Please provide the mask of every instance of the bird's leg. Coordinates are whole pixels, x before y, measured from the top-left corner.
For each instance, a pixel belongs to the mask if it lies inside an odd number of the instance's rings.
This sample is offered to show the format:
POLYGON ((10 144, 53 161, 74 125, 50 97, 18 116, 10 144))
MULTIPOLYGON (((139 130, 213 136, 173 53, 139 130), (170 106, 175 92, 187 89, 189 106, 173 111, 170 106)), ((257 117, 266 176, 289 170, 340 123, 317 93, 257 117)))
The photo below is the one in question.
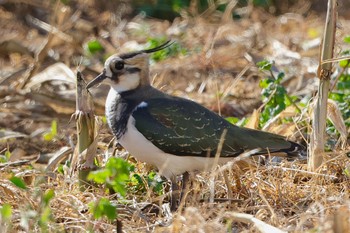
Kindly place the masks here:
POLYGON ((178 207, 179 193, 179 187, 177 183, 176 179, 172 179, 171 182, 171 208, 170 206, 171 211, 176 211, 178 207))
POLYGON ((177 209, 184 197, 188 187, 187 186, 189 179, 189 174, 188 172, 184 172, 182 176, 182 183, 181 192, 179 192, 179 186, 175 179, 173 180, 171 180, 171 211, 176 211, 177 209))
POLYGON ((189 179, 190 176, 188 172, 184 172, 186 173, 183 173, 182 178, 182 187, 180 197, 179 203, 181 203, 181 201, 182 201, 184 197, 188 187, 187 186, 189 179))

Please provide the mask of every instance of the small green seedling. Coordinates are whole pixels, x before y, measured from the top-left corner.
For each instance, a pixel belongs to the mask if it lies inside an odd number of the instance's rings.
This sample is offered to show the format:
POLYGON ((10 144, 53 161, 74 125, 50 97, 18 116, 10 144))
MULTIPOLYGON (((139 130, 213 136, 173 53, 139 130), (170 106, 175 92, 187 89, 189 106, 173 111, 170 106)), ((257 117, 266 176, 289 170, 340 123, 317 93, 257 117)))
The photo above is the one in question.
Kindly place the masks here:
POLYGON ((54 119, 51 123, 51 127, 50 131, 44 134, 43 135, 44 140, 46 141, 50 141, 54 139, 54 138, 57 134, 57 121, 55 120, 54 119))
POLYGON ((88 180, 91 180, 99 184, 106 184, 106 186, 110 187, 116 192, 123 196, 125 196, 126 192, 126 188, 125 186, 126 182, 130 179, 130 172, 134 170, 134 166, 129 163, 126 161, 120 158, 110 157, 112 158, 109 158, 106 164, 105 168, 101 169, 97 171, 90 172, 88 176, 88 180))
POLYGON ((12 206, 10 204, 6 203, 5 203, 1 206, 0 207, 0 213, 2 222, 10 221, 12 216, 12 206))
POLYGON ((264 59, 263 61, 257 63, 257 65, 261 71, 267 71, 270 75, 260 81, 260 86, 263 90, 262 91, 262 100, 264 104, 264 107, 261 113, 260 118, 260 126, 263 126, 269 120, 284 110, 289 106, 294 103, 297 97, 290 97, 287 93, 286 88, 280 83, 286 75, 282 72, 278 72, 277 78, 272 71, 272 67, 273 63, 264 59))

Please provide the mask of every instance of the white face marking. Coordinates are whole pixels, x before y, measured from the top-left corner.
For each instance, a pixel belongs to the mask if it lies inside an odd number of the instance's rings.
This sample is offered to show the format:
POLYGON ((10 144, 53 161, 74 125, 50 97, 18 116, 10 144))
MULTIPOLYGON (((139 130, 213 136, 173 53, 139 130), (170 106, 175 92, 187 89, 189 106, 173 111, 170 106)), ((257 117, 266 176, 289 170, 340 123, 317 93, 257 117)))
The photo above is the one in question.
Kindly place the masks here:
MULTIPOLYGON (((114 74, 113 73, 111 66, 113 66, 113 63, 118 61, 122 61, 123 60, 116 55, 113 55, 107 59, 104 66, 105 70, 105 75, 108 77, 102 82, 109 85, 117 92, 121 92, 131 90, 136 88, 139 86, 141 77, 140 76, 138 72, 132 73, 121 72, 121 73, 116 76, 118 76, 115 82, 112 79, 114 74)), ((131 67, 126 64, 125 63, 125 68, 131 67)))
POLYGON ((106 73, 105 73, 107 77, 112 77, 113 74, 110 67, 111 62, 115 59, 119 57, 113 55, 112 56, 108 58, 105 62, 104 67, 106 71, 106 73))
POLYGON ((140 82, 140 78, 139 73, 133 73, 131 74, 118 76, 118 83, 114 82, 113 81, 109 79, 110 80, 108 84, 117 92, 121 92, 135 89, 139 86, 140 82))

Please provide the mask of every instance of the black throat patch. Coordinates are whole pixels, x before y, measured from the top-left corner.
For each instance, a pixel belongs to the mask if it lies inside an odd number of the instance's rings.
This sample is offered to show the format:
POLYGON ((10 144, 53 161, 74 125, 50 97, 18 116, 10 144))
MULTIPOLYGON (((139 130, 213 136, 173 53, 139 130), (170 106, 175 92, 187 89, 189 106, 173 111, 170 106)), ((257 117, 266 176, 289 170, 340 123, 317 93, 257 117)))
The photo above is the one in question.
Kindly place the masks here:
POLYGON ((135 94, 136 90, 130 90, 132 91, 127 91, 120 93, 120 97, 119 98, 115 100, 115 102, 109 113, 108 120, 113 133, 116 137, 118 139, 120 139, 125 133, 127 129, 127 124, 130 117, 135 108, 139 105, 141 101, 138 100, 133 98, 128 98, 134 94, 135 94))

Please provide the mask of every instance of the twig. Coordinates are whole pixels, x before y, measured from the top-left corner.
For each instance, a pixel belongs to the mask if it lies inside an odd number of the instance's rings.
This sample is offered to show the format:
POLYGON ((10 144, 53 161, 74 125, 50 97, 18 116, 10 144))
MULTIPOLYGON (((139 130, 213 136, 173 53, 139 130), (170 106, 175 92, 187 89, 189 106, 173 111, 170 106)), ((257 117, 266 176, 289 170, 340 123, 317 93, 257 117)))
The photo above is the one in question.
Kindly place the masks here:
MULTIPOLYGON (((223 144, 224 143, 227 131, 225 128, 223 132, 222 132, 218 146, 217 152, 216 152, 212 167, 211 168, 212 171, 215 169, 218 164, 220 156, 222 150, 223 144)), ((214 202, 215 190, 215 177, 216 173, 214 172, 212 172, 210 177, 210 203, 212 203, 214 202)))
POLYGON ((283 231, 262 221, 256 218, 252 215, 242 213, 228 212, 230 213, 225 213, 224 218, 228 218, 233 220, 234 221, 235 221, 254 224, 254 225, 260 232, 265 233, 286 233, 286 231, 283 231))

